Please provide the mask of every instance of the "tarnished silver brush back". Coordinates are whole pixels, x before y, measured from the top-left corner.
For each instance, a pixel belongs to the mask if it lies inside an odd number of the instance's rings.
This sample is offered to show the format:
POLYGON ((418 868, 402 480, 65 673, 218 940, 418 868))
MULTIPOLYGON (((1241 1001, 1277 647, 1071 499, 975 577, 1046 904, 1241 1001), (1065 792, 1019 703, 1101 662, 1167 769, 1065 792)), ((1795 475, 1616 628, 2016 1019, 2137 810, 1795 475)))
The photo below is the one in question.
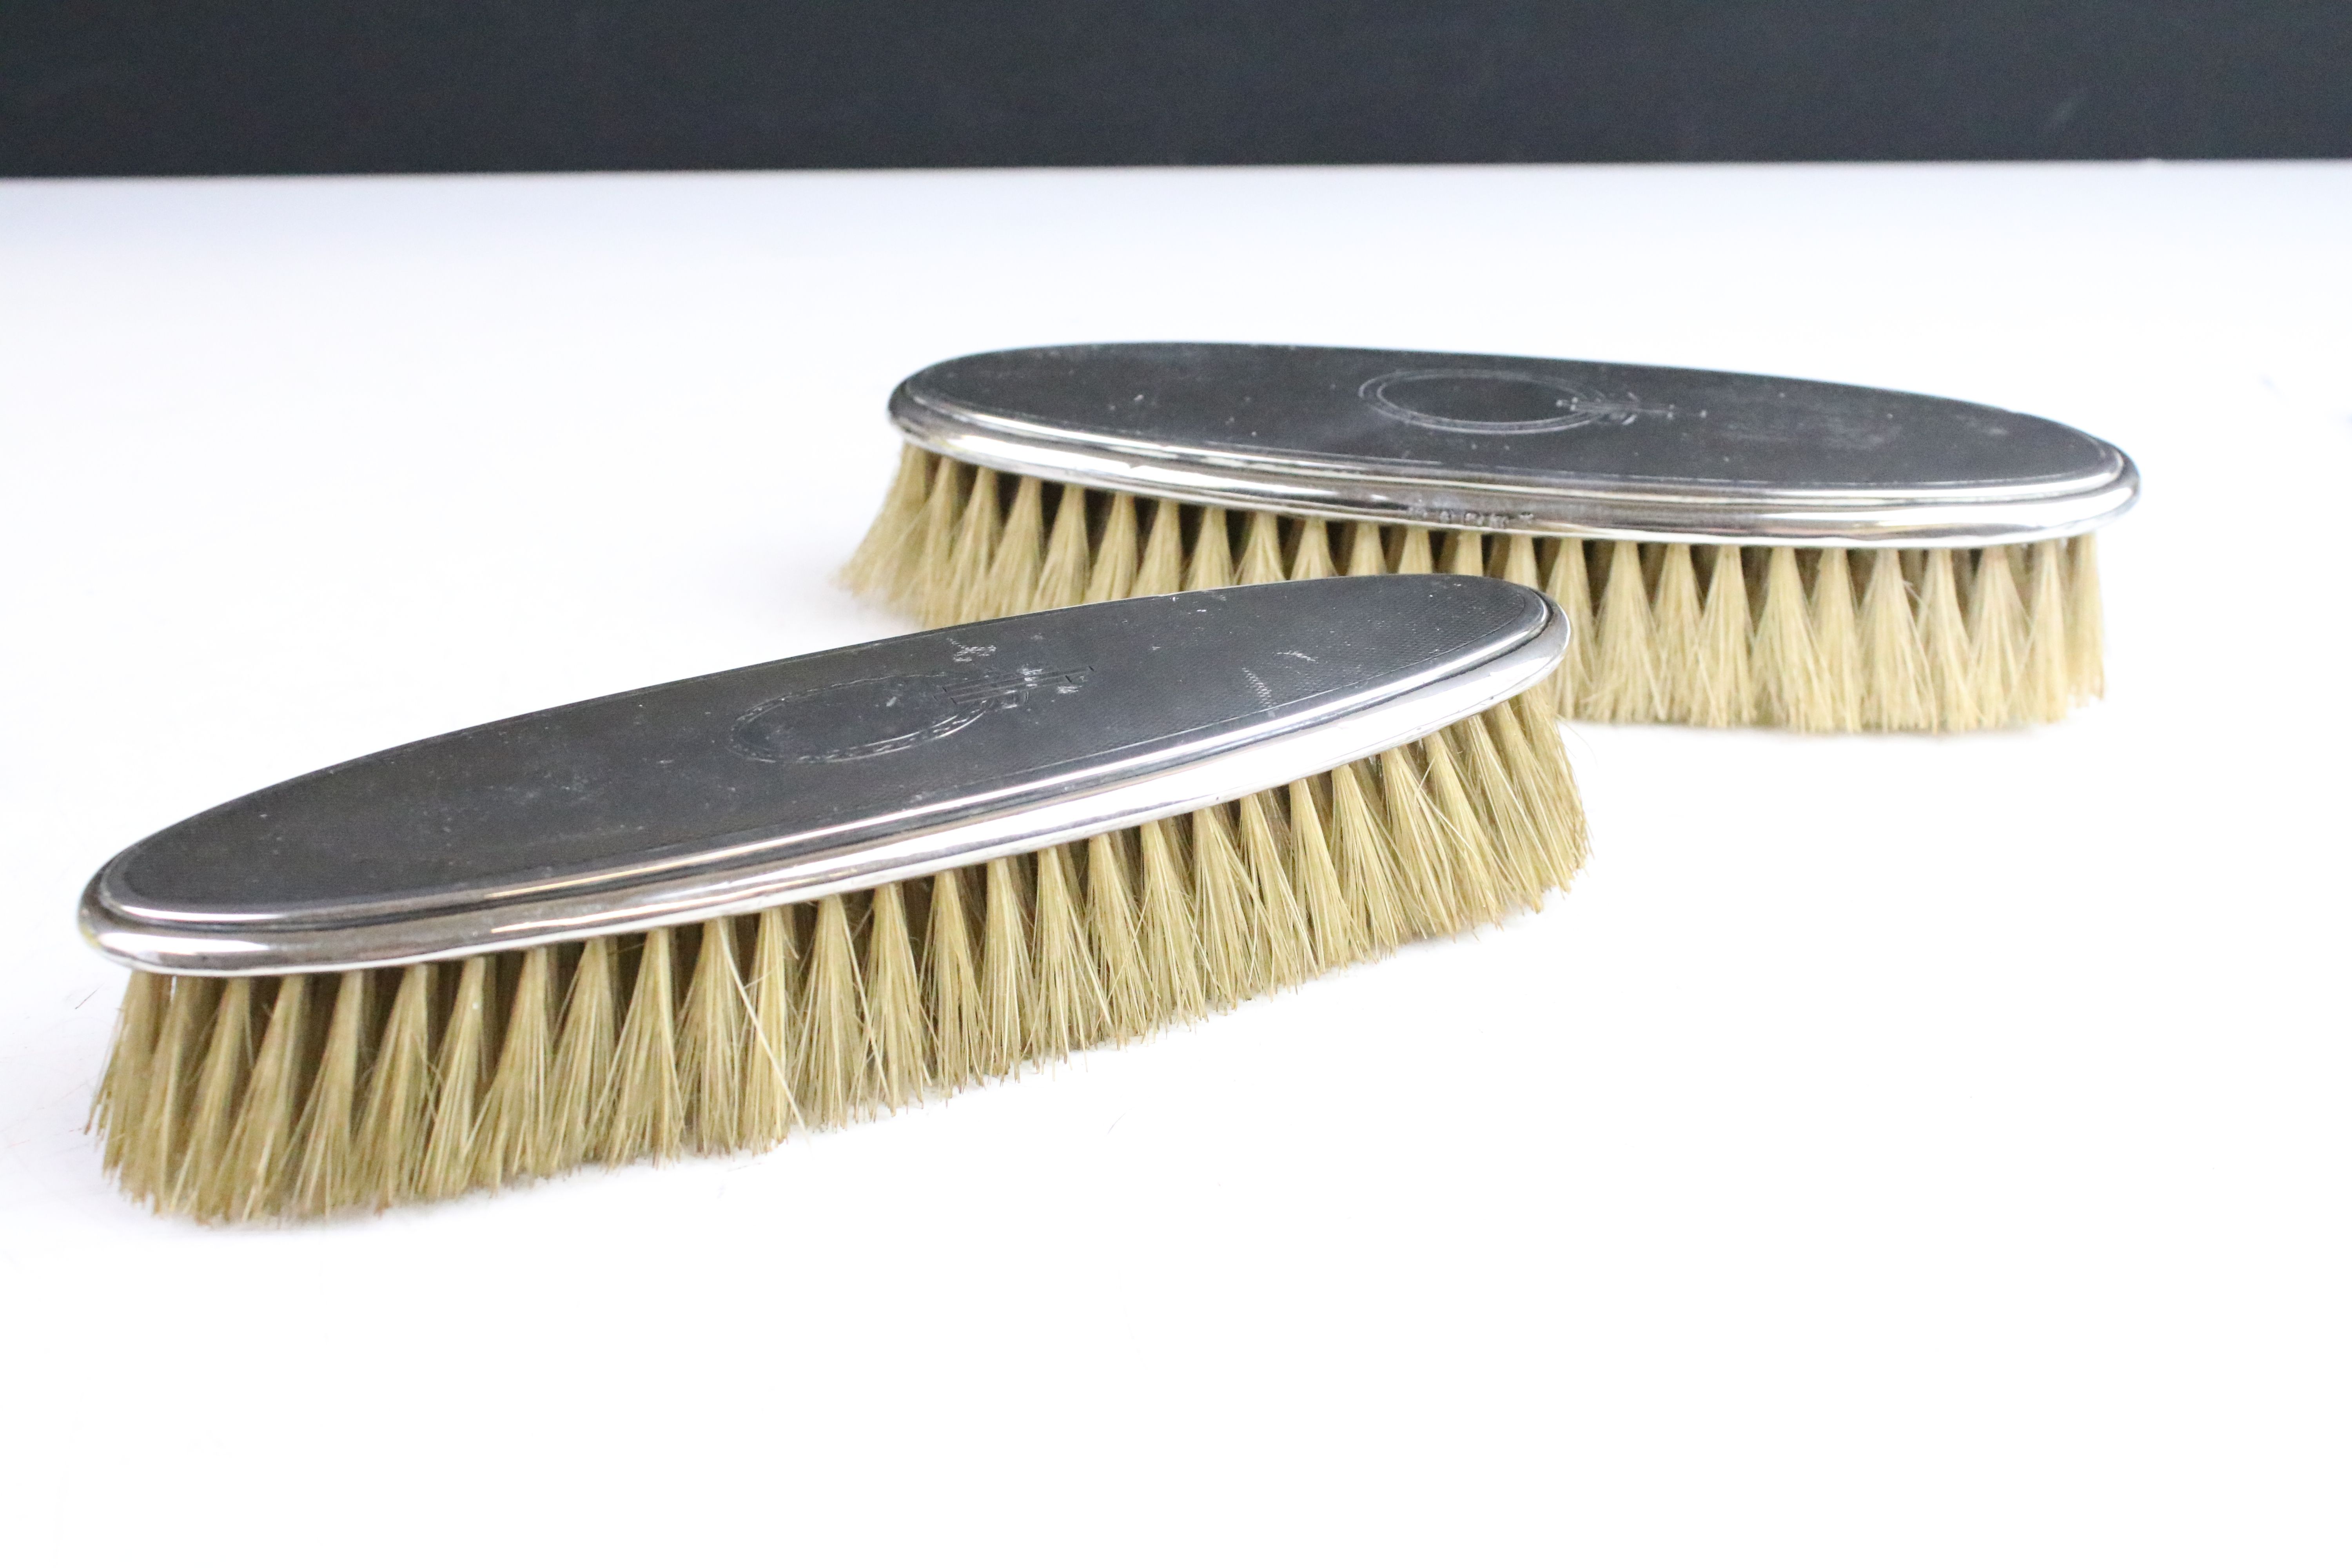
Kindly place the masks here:
POLYGON ((132 846, 98 873, 82 901, 84 930, 109 955, 142 967, 190 973, 271 973, 415 962, 638 930, 847 891, 1061 843, 1267 789, 1416 739, 1526 689, 1559 662, 1566 622, 1543 595, 1492 579, 1426 575, 1312 581, 1124 600, 971 625, 778 661, 546 710, 406 745, 323 770, 212 809, 132 846))
POLYGON ((896 389, 890 412, 911 442, 967 462, 1068 482, 1244 510, 1498 531, 1695 543, 1927 546, 2021 543, 2083 532, 2126 510, 2137 494, 2137 470, 2116 447, 2061 424, 1978 404, 1835 384, 1688 369, 1485 355, 1220 343, 1109 343, 1003 351, 948 361, 918 373, 896 389))

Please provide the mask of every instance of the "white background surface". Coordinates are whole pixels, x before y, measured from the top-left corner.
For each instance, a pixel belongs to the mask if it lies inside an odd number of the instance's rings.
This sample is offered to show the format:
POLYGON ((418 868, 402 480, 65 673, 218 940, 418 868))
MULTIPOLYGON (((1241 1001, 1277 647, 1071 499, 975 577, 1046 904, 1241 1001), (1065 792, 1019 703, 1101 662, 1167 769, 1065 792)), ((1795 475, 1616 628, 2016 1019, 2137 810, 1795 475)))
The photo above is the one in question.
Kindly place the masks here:
POLYGON ((1077 173, 0 185, 0 1556, 13 1563, 848 1562, 2323 1563, 2352 1552, 2344 776, 2352 408, 2352 165, 1077 173), (80 1127, 121 981, 72 931, 80 881, 128 840, 227 796, 358 752, 509 712, 901 629, 829 585, 890 475, 889 386, 932 359, 1030 342, 1161 336, 1368 343, 1689 363, 1883 384, 2011 405, 2088 427, 2140 460, 2147 500, 2106 536, 2111 700, 2051 730, 1943 740, 1580 728, 1571 738, 1599 843, 1588 878, 1543 916, 1316 984, 1174 1036, 757 1159, 580 1175, 527 1192, 298 1232, 214 1232, 148 1216, 109 1189, 80 1127))

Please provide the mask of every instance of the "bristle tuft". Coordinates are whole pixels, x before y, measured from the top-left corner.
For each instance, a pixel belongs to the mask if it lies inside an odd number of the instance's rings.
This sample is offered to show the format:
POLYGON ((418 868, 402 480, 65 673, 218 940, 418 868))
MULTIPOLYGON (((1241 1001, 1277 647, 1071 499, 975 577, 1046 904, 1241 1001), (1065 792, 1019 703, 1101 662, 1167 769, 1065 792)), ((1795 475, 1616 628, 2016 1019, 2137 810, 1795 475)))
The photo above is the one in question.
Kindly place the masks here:
POLYGON ((1080 487, 1067 484, 1062 489, 1048 540, 1034 605, 1040 610, 1071 606, 1085 602, 1091 567, 1086 491, 1080 487))
POLYGON ((836 1127, 848 1121, 858 1102, 864 1057, 862 1028, 866 1003, 845 896, 835 895, 817 901, 798 1028, 789 1061, 794 1098, 812 1126, 836 1127))
POLYGON ((1162 500, 1154 504, 1131 592, 1136 597, 1176 593, 1183 587, 1184 558, 1181 507, 1172 500, 1162 500))
POLYGON ((1863 664, 1855 616, 1854 594, 1848 550, 1832 548, 1820 551, 1810 604, 1812 633, 1820 674, 1826 731, 1851 731, 1862 728, 1863 664))
POLYGON ((1811 613, 1793 548, 1775 547, 1769 551, 1762 605, 1755 632, 1753 655, 1757 708, 1763 722, 1799 731, 1818 731, 1833 728, 1832 709, 1811 626, 1811 613))
POLYGON ((1637 721, 1657 713, 1661 701, 1654 622, 1637 543, 1619 541, 1608 553, 1606 577, 1597 604, 1598 638, 1597 658, 1590 673, 1590 687, 1579 710, 1603 721, 1637 721))
MULTIPOLYGON (((871 1091, 884 1108, 896 1110, 915 1102, 929 1089, 929 1079, 920 967, 900 885, 887 883, 871 894, 866 960, 864 970, 870 1064, 867 1077, 871 1091)), ((737 1146, 756 1146, 747 1138, 737 1146)))
POLYGON ((2103 657, 2103 614, 2096 551, 2096 534, 2085 533, 2068 541, 2067 634, 2069 684, 2073 700, 2079 702, 2105 696, 2103 657))
MULTIPOLYGON (((369 1084, 359 1134, 357 1186, 362 1200, 383 1208, 415 1197, 416 1172, 424 1151, 430 1104, 431 994, 436 982, 430 964, 414 964, 404 969, 393 1000, 369 1084)), ((226 989, 233 991, 245 982, 231 981, 226 989)))
POLYGON ((1935 550, 1924 552, 1923 575, 1919 589, 1921 643, 1928 689, 1941 728, 1961 730, 1977 728, 1980 721, 1976 696, 1978 684, 1970 658, 1970 643, 1958 594, 1957 551, 1935 550))
POLYGON ((1139 539, 1134 497, 1122 493, 1112 496, 1100 545, 1089 573, 1084 603, 1108 602, 1132 595, 1139 563, 1139 539))
POLYGON ((487 1086, 486 1060, 489 1034, 488 1016, 491 1002, 486 992, 490 960, 476 956, 460 963, 457 993, 442 1031, 442 1043, 436 1066, 436 1091, 425 1157, 418 1173, 418 1196, 428 1199, 453 1197, 470 1188, 474 1177, 478 1100, 487 1086))
POLYGON ((1292 556, 1289 576, 1293 581, 1328 578, 1339 574, 1330 546, 1329 525, 1325 520, 1309 517, 1302 520, 1297 528, 1297 539, 1292 556))
POLYGON ((109 1058, 85 1128, 100 1135, 103 1169, 110 1173, 121 1170, 134 1140, 173 982, 166 976, 142 971, 132 973, 120 1007, 109 1058))
POLYGON ((1188 591, 1216 589, 1234 585, 1234 568, 1227 514, 1223 508, 1203 507, 1198 532, 1183 572, 1183 588, 1188 591))
POLYGON ((975 598, 967 602, 968 619, 982 619, 1024 614, 1034 608, 1045 544, 1041 481, 1032 475, 1020 479, 1013 501, 990 558, 987 579, 975 598))
POLYGON ((553 949, 528 949, 521 956, 509 1005, 499 1055, 486 1100, 477 1152, 475 1178, 479 1185, 497 1186, 520 1178, 545 1175, 554 1168, 549 1121, 551 1068, 553 1056, 556 1007, 553 949))
POLYGON ((744 1058, 751 1035, 748 995, 740 974, 733 921, 721 918, 703 922, 679 1026, 678 1058, 690 1111, 686 1135, 693 1147, 704 1152, 717 1152, 742 1146, 741 1096, 746 1075, 744 1058))

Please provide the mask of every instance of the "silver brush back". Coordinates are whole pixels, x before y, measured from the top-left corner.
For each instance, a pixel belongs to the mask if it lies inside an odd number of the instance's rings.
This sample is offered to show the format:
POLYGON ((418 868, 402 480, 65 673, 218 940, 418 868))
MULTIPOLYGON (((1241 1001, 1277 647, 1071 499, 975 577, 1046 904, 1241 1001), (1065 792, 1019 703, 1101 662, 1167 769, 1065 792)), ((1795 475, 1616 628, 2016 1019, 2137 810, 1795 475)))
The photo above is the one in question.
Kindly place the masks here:
POLYGON ((911 443, 967 463, 1055 480, 1231 509, 1434 528, 1663 542, 1913 547, 2025 543, 2081 534, 2128 509, 2139 487, 2134 465, 2115 447, 2061 424, 1978 404, 1835 384, 1711 371, 1487 355, 1270 345, 1180 342, 1091 344, 986 353, 934 364, 900 384, 890 414, 911 443))
POLYGON ((1233 799, 1378 753, 1481 711, 1535 684, 1559 661, 1566 619, 1542 594, 1487 578, 1429 575, 1308 581, 1087 605, 835 649, 562 707, 422 741, 314 773, 202 813, 119 854, 91 880, 81 907, 85 931, 108 955, 139 967, 177 973, 268 974, 422 962, 678 924, 866 888, 1051 846, 1233 799))

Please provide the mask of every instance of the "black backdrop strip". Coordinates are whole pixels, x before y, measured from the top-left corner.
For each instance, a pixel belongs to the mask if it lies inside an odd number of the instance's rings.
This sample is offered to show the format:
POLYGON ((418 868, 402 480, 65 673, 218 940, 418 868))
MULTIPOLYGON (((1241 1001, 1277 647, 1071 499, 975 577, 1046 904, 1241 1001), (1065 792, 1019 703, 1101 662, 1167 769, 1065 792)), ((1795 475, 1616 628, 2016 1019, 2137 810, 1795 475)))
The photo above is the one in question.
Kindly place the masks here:
POLYGON ((2352 156, 2352 0, 1673 0, 1669 3, 1342 0, 822 0, 766 4, 686 0, 0 0, 0 174, 33 175, 1069 164, 2352 156))

